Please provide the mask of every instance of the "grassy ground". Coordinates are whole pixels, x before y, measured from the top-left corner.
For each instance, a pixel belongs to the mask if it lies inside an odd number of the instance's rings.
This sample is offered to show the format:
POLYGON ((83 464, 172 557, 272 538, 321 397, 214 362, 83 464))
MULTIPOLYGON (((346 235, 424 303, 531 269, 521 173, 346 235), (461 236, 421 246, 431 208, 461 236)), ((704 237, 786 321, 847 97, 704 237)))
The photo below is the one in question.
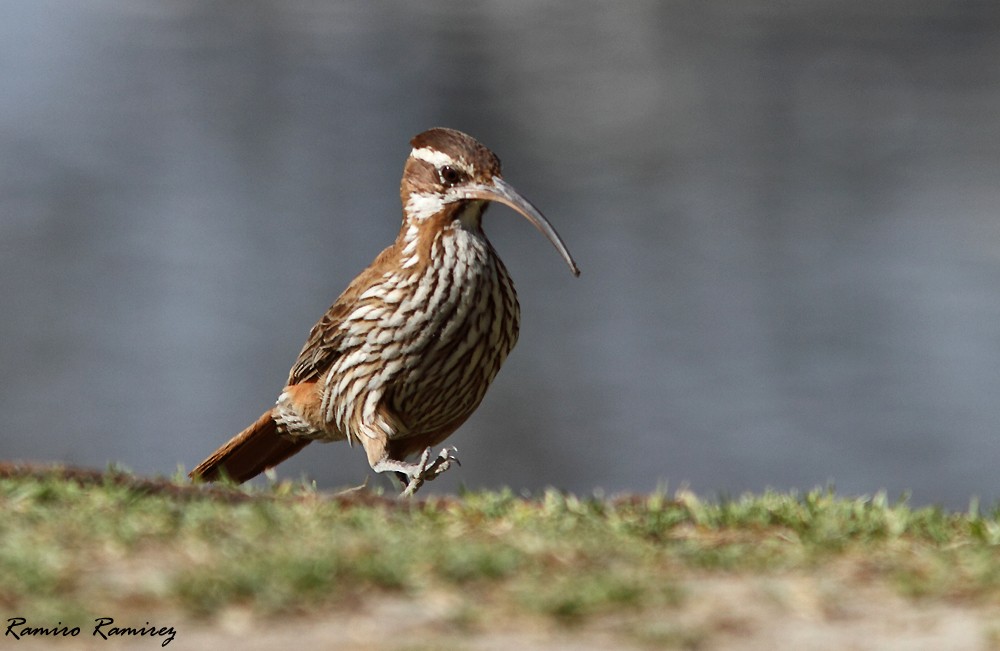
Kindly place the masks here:
MULTIPOLYGON (((580 498, 552 491, 532 498, 492 492, 401 502, 365 491, 333 496, 290 482, 257 489, 193 487, 180 480, 146 480, 123 473, 1 466, 0 475, 0 622, 18 615, 31 626, 80 625, 80 639, 49 641, 53 648, 69 648, 91 634, 94 617, 111 616, 122 622, 170 622, 179 632, 169 648, 199 648, 233 636, 260 643, 277 630, 283 642, 329 629, 305 648, 337 638, 336 648, 564 648, 614 645, 620 648, 755 648, 768 642, 779 622, 799 624, 780 639, 825 629, 842 630, 890 606, 904 628, 916 617, 930 636, 960 625, 969 637, 938 648, 995 648, 1000 645, 1000 610, 1000 508, 956 513, 889 502, 884 495, 845 499, 822 489, 801 495, 768 493, 709 503, 685 492, 615 498, 580 498)), ((875 638, 860 630, 860 648, 875 638)))

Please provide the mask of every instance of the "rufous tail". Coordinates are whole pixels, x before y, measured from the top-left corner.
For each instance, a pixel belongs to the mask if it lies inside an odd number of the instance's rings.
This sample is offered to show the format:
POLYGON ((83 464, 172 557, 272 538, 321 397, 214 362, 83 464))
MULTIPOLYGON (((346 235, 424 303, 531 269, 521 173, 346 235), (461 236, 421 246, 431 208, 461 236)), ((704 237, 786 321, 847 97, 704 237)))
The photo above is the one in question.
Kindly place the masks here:
POLYGON ((279 434, 276 423, 269 410, 263 414, 256 422, 238 434, 208 457, 189 473, 190 478, 211 481, 220 480, 225 476, 238 483, 242 483, 254 477, 297 453, 311 441, 307 439, 295 439, 279 434))

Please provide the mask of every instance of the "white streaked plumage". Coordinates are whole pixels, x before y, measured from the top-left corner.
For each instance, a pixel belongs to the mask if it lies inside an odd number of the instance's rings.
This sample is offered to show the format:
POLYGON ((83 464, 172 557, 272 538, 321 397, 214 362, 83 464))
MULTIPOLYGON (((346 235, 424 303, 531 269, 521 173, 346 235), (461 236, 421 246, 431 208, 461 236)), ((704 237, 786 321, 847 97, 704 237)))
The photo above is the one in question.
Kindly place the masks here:
MULTIPOLYGON (((517 314, 516 301, 509 278, 499 270, 482 230, 457 225, 434 234, 427 272, 415 275, 401 273, 387 274, 359 295, 361 302, 338 326, 345 333, 341 353, 324 375, 324 381, 331 390, 324 391, 322 411, 334 429, 354 441, 373 432, 357 426, 358 418, 369 427, 378 422, 379 406, 391 385, 395 412, 406 413, 413 422, 396 423, 392 431, 384 430, 394 438, 447 425, 477 405, 485 393, 487 384, 472 380, 469 363, 491 367, 486 373, 492 377, 516 341, 517 314), (483 346, 476 345, 484 335, 489 341, 483 346), (496 313, 513 309, 513 314, 496 313)), ((477 219, 482 206, 470 206, 467 220, 477 219)))

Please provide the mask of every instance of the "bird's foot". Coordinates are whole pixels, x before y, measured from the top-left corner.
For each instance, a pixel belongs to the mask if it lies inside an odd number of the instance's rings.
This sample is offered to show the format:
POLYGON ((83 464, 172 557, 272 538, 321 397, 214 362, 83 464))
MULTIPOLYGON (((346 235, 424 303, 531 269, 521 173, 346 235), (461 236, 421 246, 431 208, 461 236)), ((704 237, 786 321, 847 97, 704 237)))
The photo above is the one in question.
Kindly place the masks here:
POLYGON ((457 449, 452 447, 442 449, 438 455, 432 459, 431 457, 432 447, 427 447, 416 463, 399 463, 398 467, 392 468, 406 485, 399 497, 410 497, 427 481, 432 480, 450 468, 452 464, 461 465, 456 455, 457 449))

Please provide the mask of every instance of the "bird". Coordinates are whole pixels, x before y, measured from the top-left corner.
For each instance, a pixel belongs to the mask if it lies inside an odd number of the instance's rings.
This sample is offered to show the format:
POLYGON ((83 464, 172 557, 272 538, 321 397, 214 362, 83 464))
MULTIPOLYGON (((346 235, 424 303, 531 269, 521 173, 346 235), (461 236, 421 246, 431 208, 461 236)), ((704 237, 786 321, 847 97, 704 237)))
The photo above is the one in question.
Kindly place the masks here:
POLYGON ((542 213, 502 178, 500 158, 484 145, 462 131, 434 127, 413 137, 401 180, 402 221, 398 236, 351 282, 311 330, 273 407, 196 466, 189 474, 196 481, 230 480, 240 484, 298 453, 312 441, 360 443, 374 472, 394 474, 402 483, 401 497, 411 497, 422 485, 459 463, 454 446, 444 448, 435 456, 432 450, 460 427, 478 407, 519 336, 520 309, 512 279, 483 229, 483 216, 489 203, 504 204, 528 220, 552 243, 576 277, 581 273, 566 245, 542 213))

